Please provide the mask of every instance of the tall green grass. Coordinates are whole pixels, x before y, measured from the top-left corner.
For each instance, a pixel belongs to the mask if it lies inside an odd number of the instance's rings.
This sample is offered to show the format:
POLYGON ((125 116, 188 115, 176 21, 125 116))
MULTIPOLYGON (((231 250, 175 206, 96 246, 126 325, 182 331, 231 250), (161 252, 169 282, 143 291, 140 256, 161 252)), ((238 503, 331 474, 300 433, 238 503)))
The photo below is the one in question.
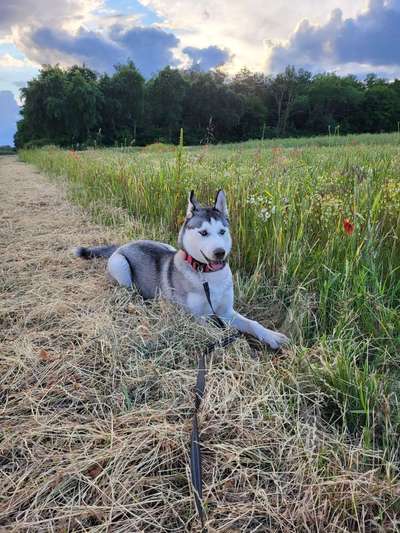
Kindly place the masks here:
POLYGON ((244 275, 237 279, 244 304, 251 310, 271 293, 282 303, 276 322, 284 322, 295 342, 287 386, 322 391, 327 399, 323 415, 366 446, 380 450, 387 461, 396 463, 398 455, 397 432, 400 426, 397 396, 400 373, 400 152, 399 135, 381 136, 352 136, 348 138, 301 139, 285 140, 282 147, 267 140, 215 147, 118 150, 90 150, 78 153, 52 148, 20 152, 20 157, 50 174, 67 178, 72 199, 85 207, 113 206, 123 208, 134 218, 150 228, 157 238, 174 243, 185 212, 188 191, 194 189, 201 200, 211 202, 217 189, 222 188, 227 192, 234 242, 232 265, 244 275), (345 219, 354 231, 345 232, 345 219))

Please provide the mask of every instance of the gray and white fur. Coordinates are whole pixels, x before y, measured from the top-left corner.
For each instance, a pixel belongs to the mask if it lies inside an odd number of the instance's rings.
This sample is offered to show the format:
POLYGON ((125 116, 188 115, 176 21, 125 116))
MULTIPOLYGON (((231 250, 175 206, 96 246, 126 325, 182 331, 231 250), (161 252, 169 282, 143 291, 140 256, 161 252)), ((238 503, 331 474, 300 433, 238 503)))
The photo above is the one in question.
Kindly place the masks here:
POLYGON ((234 310, 234 296, 232 274, 229 265, 222 266, 231 251, 232 241, 230 236, 227 204, 224 192, 219 190, 213 207, 204 207, 199 204, 192 191, 189 196, 186 218, 179 233, 179 251, 170 245, 159 242, 146 240, 134 241, 121 246, 103 246, 86 248, 82 247, 75 249, 75 255, 88 259, 95 257, 108 257, 108 274, 121 285, 127 287, 135 286, 144 298, 151 299, 160 296, 181 306, 197 318, 204 319, 213 314, 204 291, 203 284, 206 280, 209 284, 211 300, 215 313, 227 323, 242 332, 252 335, 272 348, 277 349, 288 341, 287 337, 281 333, 267 329, 259 323, 243 316, 234 310), (186 253, 201 263, 205 263, 217 269, 211 272, 201 272, 193 268, 186 260, 186 253))

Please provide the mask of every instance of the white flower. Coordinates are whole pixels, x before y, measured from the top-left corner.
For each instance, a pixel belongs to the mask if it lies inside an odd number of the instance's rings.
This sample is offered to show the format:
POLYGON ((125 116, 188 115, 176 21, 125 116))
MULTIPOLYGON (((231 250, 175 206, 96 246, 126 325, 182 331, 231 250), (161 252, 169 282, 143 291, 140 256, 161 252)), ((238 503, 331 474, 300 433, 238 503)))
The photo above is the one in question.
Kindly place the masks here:
POLYGON ((260 219, 265 221, 269 219, 271 216, 271 215, 270 211, 266 208, 262 208, 259 213, 259 217, 260 219))

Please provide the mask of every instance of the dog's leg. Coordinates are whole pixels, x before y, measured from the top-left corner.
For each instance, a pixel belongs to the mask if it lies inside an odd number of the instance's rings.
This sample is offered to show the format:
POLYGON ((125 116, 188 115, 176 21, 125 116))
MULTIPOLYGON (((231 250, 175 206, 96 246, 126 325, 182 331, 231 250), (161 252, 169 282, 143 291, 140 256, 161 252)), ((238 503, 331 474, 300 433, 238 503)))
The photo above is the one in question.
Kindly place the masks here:
POLYGON ((233 305, 234 301, 233 286, 232 284, 225 292, 225 298, 216 311, 217 315, 228 323, 233 327, 244 333, 247 333, 255 337, 263 343, 269 345, 271 348, 276 349, 289 342, 289 339, 283 334, 266 328, 256 321, 248 319, 234 310, 233 305))
POLYGON ((232 310, 232 311, 227 317, 225 314, 224 318, 228 321, 230 325, 238 329, 239 331, 250 334, 269 346, 274 349, 278 349, 284 344, 286 344, 289 340, 284 334, 267 329, 257 322, 249 319, 232 310))
POLYGON ((117 281, 119 285, 124 286, 130 288, 133 282, 131 274, 131 269, 127 260, 124 256, 118 253, 114 253, 108 260, 108 271, 111 277, 117 281))

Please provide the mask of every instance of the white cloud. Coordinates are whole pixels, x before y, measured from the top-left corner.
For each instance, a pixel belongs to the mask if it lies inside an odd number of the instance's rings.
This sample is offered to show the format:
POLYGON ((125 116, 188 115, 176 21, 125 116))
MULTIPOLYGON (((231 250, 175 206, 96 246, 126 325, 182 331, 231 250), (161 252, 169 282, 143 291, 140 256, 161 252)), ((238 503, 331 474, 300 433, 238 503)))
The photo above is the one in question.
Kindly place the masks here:
POLYGON ((271 58, 271 69, 277 72, 281 71, 288 64, 304 67, 312 71, 320 71, 325 69, 343 71, 347 68, 352 68, 354 72, 360 74, 366 70, 373 71, 399 71, 400 63, 399 47, 400 43, 400 0, 391 0, 387 2, 383 0, 371 0, 368 8, 354 17, 345 17, 340 9, 333 10, 326 24, 314 24, 307 20, 303 20, 285 44, 273 47, 271 58))
POLYGON ((15 57, 8 53, 0 54, 0 69, 11 69, 9 68, 17 69, 24 69, 28 68, 36 65, 26 58, 22 58, 22 59, 15 57))
POLYGON ((19 89, 25 85, 27 81, 37 74, 38 66, 34 63, 22 55, 14 46, 7 43, 7 45, 0 45, 0 90, 4 90, 11 91, 19 102, 19 89))
POLYGON ((153 8, 164 20, 165 26, 171 29, 181 40, 183 46, 205 47, 211 43, 223 48, 228 48, 234 55, 230 65, 233 72, 245 65, 251 69, 265 70, 270 50, 267 41, 286 41, 302 19, 307 18, 317 23, 324 22, 329 16, 331 10, 340 7, 346 16, 353 16, 366 6, 366 0, 327 0, 323 2, 319 0, 306 0, 299 2, 287 0, 278 0, 268 3, 264 0, 218 0, 204 0, 200 2, 193 0, 140 0, 143 5, 153 8))
POLYGON ((0 34, 2 37, 12 35, 15 29, 33 25, 53 23, 69 29, 75 29, 85 21, 94 11, 102 6, 104 0, 64 0, 59 2, 54 0, 8 0, 0 2, 0 34))
MULTIPOLYGON (((13 43, 18 50, 26 55, 25 67, 38 66, 53 59, 47 53, 41 54, 39 50, 32 48, 30 43, 26 36, 41 27, 49 27, 65 31, 76 32, 80 27, 91 24, 96 17, 96 12, 102 8, 104 0, 64 0, 60 2, 53 0, 15 0, 3 2, 0 0, 0 34, 1 42, 5 44, 13 43)), ((4 59, 7 64, 1 66, 8 67, 12 61, 17 68, 23 67, 17 58, 11 59, 4 59)))

